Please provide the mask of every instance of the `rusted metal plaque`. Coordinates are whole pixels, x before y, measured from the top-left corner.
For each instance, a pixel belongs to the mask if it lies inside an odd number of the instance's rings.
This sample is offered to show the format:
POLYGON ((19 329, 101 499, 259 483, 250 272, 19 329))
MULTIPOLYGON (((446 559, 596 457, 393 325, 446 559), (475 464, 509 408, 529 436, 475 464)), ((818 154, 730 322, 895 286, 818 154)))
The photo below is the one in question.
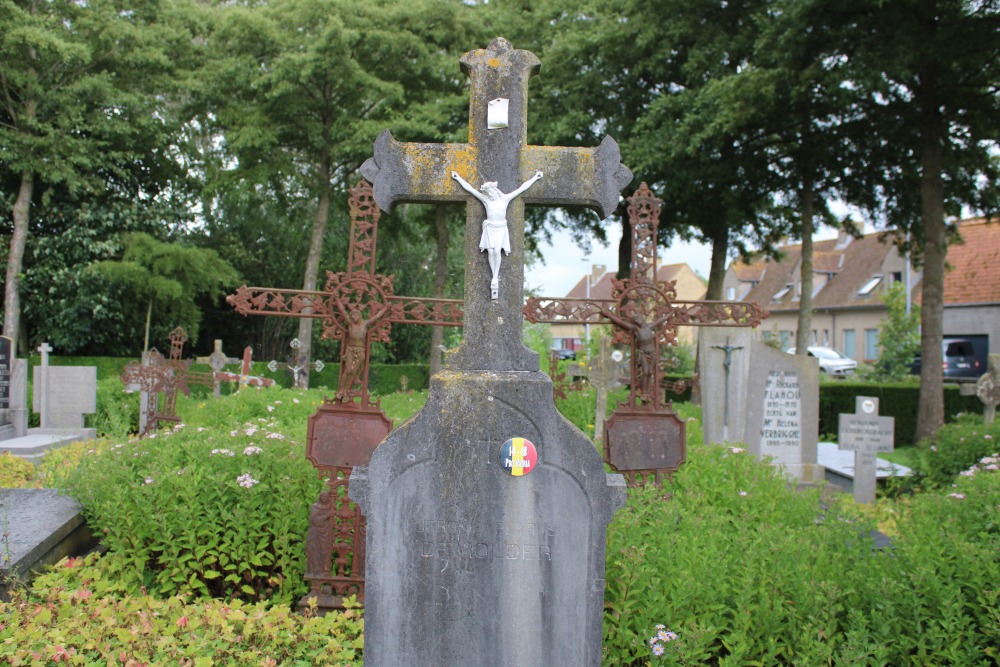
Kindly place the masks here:
POLYGON ((346 404, 328 403, 323 405, 308 419, 306 456, 320 470, 341 467, 351 467, 367 465, 375 448, 391 431, 392 423, 376 405, 364 409, 358 404, 346 404))
POLYGON ((625 475, 630 484, 651 476, 659 480, 662 475, 674 472, 684 463, 686 456, 685 423, 670 409, 653 412, 643 411, 617 410, 612 416, 605 427, 605 460, 617 471, 625 475))

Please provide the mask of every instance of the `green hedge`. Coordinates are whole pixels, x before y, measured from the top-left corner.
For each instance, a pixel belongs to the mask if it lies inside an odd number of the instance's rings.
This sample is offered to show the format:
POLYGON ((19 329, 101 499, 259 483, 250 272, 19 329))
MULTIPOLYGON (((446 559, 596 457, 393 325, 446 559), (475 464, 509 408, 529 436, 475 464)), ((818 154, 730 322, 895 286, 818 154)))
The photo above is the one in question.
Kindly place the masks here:
MULTIPOLYGON (((821 434, 837 434, 840 413, 855 413, 855 396, 871 396, 879 399, 879 414, 895 418, 895 443, 897 447, 913 444, 918 415, 919 397, 919 385, 898 383, 877 384, 853 381, 821 383, 819 399, 819 430, 821 434)), ((948 385, 944 386, 945 422, 951 422, 961 413, 983 414, 983 403, 975 396, 960 396, 958 386, 948 385)))

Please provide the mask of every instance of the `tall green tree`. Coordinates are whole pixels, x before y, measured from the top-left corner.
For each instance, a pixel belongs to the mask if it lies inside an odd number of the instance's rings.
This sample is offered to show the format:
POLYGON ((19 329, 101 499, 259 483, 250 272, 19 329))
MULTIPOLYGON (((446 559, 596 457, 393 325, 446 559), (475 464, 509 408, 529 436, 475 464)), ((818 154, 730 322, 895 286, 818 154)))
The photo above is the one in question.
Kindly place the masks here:
POLYGON ((840 7, 856 25, 850 40, 842 46, 853 83, 866 96, 854 133, 852 165, 866 176, 867 185, 853 192, 852 201, 865 207, 884 226, 906 231, 922 258, 920 405, 916 439, 932 435, 944 419, 942 353, 945 259, 950 229, 945 216, 960 216, 966 207, 982 211, 995 211, 1000 200, 1000 172, 996 158, 1000 130, 1000 3, 995 0, 899 0, 887 3, 874 0, 856 0, 840 7))
POLYGON ((235 270, 213 250, 159 241, 145 233, 134 233, 126 236, 124 252, 120 260, 99 262, 93 265, 92 270, 108 279, 111 284, 120 286, 132 295, 135 301, 141 304, 145 322, 143 351, 148 350, 154 305, 159 319, 168 327, 183 326, 193 342, 197 340, 201 313, 196 302, 197 297, 204 294, 212 298, 221 296, 223 288, 234 288, 239 280, 235 270))
POLYGON ((162 95, 174 64, 170 54, 186 47, 183 32, 160 20, 164 5, 156 0, 91 2, 24 0, 0 1, 0 170, 16 192, 11 208, 11 239, 6 262, 3 334, 17 338, 21 332, 20 285, 33 205, 54 186, 75 196, 98 193, 128 180, 128 172, 151 167, 167 159, 162 95), (149 137, 158 137, 151 148, 149 137))
MULTIPOLYGON (((445 39, 459 22, 456 16, 470 9, 457 0, 446 2, 392 0, 360 4, 343 0, 279 0, 258 6, 220 5, 218 27, 210 42, 215 61, 207 75, 214 93, 211 101, 229 155, 235 160, 235 171, 254 182, 284 181, 288 191, 299 191, 313 201, 314 218, 301 287, 306 290, 316 289, 333 196, 344 197, 358 167, 370 154, 374 139, 392 118, 405 125, 407 105, 431 98, 440 82, 441 53, 446 52, 445 39)), ((300 357, 309 361, 312 341, 312 319, 302 318, 299 325, 300 357)), ((308 374, 301 375, 300 382, 308 384, 308 374)))

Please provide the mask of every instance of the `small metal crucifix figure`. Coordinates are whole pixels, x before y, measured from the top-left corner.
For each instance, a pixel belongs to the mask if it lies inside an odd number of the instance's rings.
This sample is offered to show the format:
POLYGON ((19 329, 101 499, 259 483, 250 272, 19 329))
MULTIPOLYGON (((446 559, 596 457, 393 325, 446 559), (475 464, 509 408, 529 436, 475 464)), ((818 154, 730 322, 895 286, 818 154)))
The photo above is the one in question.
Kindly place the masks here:
POLYGON ((491 299, 499 299, 498 278, 502 255, 501 250, 509 256, 511 249, 510 239, 506 217, 509 203, 532 186, 535 182, 543 177, 543 171, 536 171, 535 175, 509 194, 505 194, 498 189, 496 181, 485 182, 482 186, 481 190, 477 190, 456 172, 452 170, 451 175, 463 188, 482 202, 486 211, 479 248, 487 252, 492 275, 491 285, 491 299))
POLYGON ((742 346, 731 346, 729 336, 727 336, 725 345, 713 345, 712 348, 724 351, 725 357, 723 364, 725 373, 725 392, 724 415, 724 426, 727 430, 724 436, 728 437, 729 413, 730 391, 730 373, 732 362, 732 352, 743 349, 742 346))

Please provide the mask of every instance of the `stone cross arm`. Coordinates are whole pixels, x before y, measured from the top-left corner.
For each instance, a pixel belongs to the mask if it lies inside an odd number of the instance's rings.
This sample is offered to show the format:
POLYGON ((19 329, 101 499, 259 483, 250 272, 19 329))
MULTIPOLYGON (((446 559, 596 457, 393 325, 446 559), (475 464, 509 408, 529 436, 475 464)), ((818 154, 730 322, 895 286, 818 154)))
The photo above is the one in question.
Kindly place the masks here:
MULTIPOLYGON (((374 157, 368 159, 361 168, 362 174, 373 184, 374 198, 379 207, 388 211, 398 202, 466 202, 469 196, 450 175, 453 170, 476 187, 496 178, 496 174, 480 173, 477 160, 477 148, 471 144, 408 143, 396 141, 388 129, 378 136, 374 146, 374 157)), ((618 204, 620 190, 633 179, 630 170, 621 163, 619 147, 613 138, 606 137, 597 148, 580 148, 524 146, 518 167, 522 183, 540 170, 546 176, 521 196, 525 204, 550 206, 583 205, 596 211, 603 219, 612 214, 618 204)))

